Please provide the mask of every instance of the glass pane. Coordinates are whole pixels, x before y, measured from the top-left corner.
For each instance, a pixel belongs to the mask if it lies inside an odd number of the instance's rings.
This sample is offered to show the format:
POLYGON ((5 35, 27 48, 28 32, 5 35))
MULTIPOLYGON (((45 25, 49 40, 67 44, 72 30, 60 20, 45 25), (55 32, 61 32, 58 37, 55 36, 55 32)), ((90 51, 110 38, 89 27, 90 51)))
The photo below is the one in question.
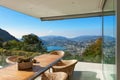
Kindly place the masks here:
MULTIPOLYGON (((103 16, 103 71, 104 75, 103 73, 105 80, 116 80, 116 66, 115 63, 116 65, 115 60, 115 56, 116 50, 115 52, 116 46, 116 15, 113 15, 109 16, 103 16)), ((110 0, 107 1, 112 1, 112 4, 108 5, 109 4, 106 4, 103 11, 107 11, 105 10, 109 7, 113 7, 112 8, 114 12, 114 1, 110 0)))
POLYGON ((115 45, 116 41, 115 30, 116 26, 115 25, 115 16, 105 16, 104 19, 104 39, 103 44, 104 42, 103 47, 103 60, 104 66, 103 64, 104 75, 106 80, 115 80, 115 49, 116 43, 115 45))
POLYGON ((0 49, 0 68, 1 68, 7 65, 6 60, 6 55, 5 57, 4 53, 2 49, 0 49))

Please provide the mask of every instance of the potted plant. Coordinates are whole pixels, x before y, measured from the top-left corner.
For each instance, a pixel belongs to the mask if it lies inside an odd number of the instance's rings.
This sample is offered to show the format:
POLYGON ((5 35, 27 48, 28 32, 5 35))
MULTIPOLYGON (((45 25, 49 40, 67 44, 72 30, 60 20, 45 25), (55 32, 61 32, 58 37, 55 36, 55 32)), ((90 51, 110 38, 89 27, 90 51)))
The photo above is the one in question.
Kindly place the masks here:
POLYGON ((18 70, 21 70, 32 69, 33 63, 34 62, 35 64, 36 60, 29 57, 19 57, 17 61, 18 65, 18 70))

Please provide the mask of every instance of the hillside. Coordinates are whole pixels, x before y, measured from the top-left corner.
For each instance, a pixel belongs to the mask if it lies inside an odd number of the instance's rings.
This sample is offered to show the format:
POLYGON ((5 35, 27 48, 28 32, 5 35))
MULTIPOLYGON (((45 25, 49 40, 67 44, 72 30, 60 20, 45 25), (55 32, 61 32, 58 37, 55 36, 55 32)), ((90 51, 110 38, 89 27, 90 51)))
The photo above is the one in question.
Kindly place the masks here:
MULTIPOLYGON (((82 54, 87 47, 94 43, 95 43, 96 40, 102 36, 96 36, 92 35, 94 36, 80 36, 73 38, 69 38, 61 36, 47 36, 41 37, 39 38, 43 40, 45 45, 48 46, 59 46, 65 48, 65 50, 70 52, 71 53, 76 53, 82 55, 82 54)), ((107 39, 107 44, 109 45, 110 43, 110 46, 112 42, 110 42, 116 40, 114 38, 109 36, 106 36, 104 37, 106 42, 107 39)))
POLYGON ((0 41, 2 42, 12 40, 16 40, 19 41, 17 39, 6 31, 2 29, 0 29, 0 41))

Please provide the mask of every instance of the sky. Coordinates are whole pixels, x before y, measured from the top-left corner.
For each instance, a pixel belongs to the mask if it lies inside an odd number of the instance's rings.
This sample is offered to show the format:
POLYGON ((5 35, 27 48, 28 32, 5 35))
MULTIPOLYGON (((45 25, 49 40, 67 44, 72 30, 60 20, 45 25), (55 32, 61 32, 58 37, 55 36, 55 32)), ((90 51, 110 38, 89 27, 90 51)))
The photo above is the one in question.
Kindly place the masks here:
MULTIPOLYGON (((17 38, 21 38, 24 35, 30 34, 32 33, 37 35, 38 36, 44 36, 51 35, 64 36, 70 38, 79 36, 88 35, 102 35, 102 18, 100 17, 84 18, 69 19, 63 20, 47 21, 41 21, 40 19, 29 16, 15 11, 9 9, 4 7, 0 6, 0 28, 9 32, 9 33, 17 38)), ((116 17, 112 16, 108 16, 104 18, 105 20, 105 26, 104 30, 106 35, 110 36, 114 36, 114 31, 113 33, 114 28, 113 26, 115 25, 113 21, 113 19, 116 17)))

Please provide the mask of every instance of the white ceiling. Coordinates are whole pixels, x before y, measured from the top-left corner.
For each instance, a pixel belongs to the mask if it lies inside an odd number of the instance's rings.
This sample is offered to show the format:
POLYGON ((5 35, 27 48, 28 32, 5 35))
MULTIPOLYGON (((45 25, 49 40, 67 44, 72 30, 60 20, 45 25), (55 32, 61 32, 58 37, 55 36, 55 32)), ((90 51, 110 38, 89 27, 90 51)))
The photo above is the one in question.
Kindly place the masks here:
MULTIPOLYGON (((14 10, 28 15, 38 18, 45 18, 61 16, 73 15, 84 14, 93 13, 97 13, 102 11, 101 9, 103 5, 104 0, 0 0, 0 5, 14 10)), ((113 8, 112 8, 110 3, 110 6, 108 2, 108 6, 106 9, 106 11, 113 11, 113 8)), ((109 2, 112 1, 112 0, 109 1, 109 2)))

